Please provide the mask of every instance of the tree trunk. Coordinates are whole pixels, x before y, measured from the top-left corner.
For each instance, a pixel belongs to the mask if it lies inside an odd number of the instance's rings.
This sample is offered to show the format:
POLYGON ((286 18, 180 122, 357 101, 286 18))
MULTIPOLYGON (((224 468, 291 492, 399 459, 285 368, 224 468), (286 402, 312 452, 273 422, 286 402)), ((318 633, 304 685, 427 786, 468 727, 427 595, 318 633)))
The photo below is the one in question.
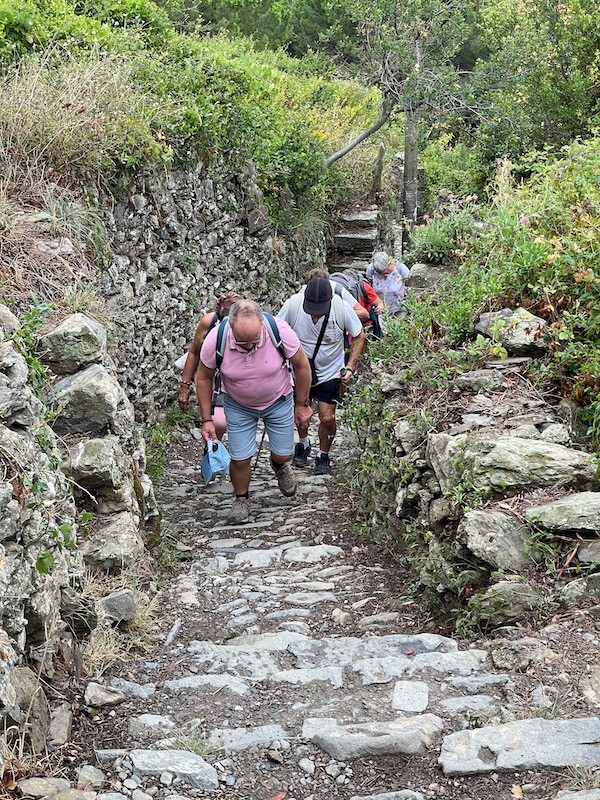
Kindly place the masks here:
POLYGON ((404 108, 405 120, 404 178, 403 205, 404 209, 403 228, 403 244, 407 243, 412 227, 416 222, 420 211, 418 204, 418 112, 408 105, 404 108))

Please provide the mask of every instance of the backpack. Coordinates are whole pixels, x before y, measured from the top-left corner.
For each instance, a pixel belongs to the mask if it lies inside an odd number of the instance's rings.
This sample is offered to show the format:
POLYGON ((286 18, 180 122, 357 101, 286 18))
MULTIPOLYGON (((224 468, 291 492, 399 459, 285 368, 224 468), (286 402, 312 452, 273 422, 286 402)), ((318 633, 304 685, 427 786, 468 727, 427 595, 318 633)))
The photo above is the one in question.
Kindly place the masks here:
MULTIPOLYGON (((276 321, 271 314, 264 312, 263 315, 268 324, 268 330, 273 344, 280 354, 284 365, 290 369, 289 363, 279 331, 276 321)), ((220 372, 226 346, 226 334, 229 327, 228 316, 221 321, 217 334, 216 347, 216 370, 220 372)))
POLYGON ((330 277, 336 284, 335 288, 336 294, 341 295, 341 290, 346 289, 359 302, 365 300, 365 294, 363 286, 363 281, 368 279, 366 273, 350 268, 340 272, 331 273, 330 277))

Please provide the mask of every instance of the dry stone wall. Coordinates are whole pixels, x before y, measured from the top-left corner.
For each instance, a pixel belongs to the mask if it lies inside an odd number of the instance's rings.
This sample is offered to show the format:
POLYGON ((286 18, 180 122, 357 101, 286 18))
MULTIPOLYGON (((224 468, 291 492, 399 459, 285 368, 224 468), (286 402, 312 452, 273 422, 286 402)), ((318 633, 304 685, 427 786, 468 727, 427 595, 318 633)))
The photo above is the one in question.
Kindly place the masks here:
POLYGON ((284 241, 275 236, 251 165, 239 176, 210 171, 201 163, 188 169, 173 171, 162 177, 148 176, 141 178, 125 197, 115 203, 108 217, 112 257, 101 278, 100 287, 115 326, 110 349, 117 362, 120 379, 141 420, 154 421, 169 399, 175 398, 177 382, 172 363, 188 348, 199 316, 212 308, 217 297, 231 289, 273 308, 299 285, 308 268, 325 264, 324 236, 313 237, 309 243, 289 238, 284 241))
MULTIPOLYGON (((325 264, 325 244, 322 236, 284 241, 275 236, 251 164, 242 175, 234 176, 198 165, 161 176, 143 175, 123 198, 111 203, 100 198, 110 237, 109 255, 98 276, 98 287, 104 301, 89 313, 71 314, 39 339, 37 355, 51 372, 50 388, 43 399, 32 391, 28 363, 12 341, 24 322, 0 304, 0 721, 6 717, 22 726, 29 707, 28 731, 38 752, 45 746, 49 723, 47 704, 34 671, 23 664, 39 661, 42 676, 51 680, 54 656, 72 649, 96 624, 96 607, 81 600, 84 567, 115 572, 143 557, 143 524, 158 517, 152 484, 145 472, 145 443, 136 422, 153 423, 176 394, 178 379, 173 364, 189 345, 200 314, 213 307, 218 296, 231 289, 273 308, 300 284, 308 267, 325 264), (82 527, 82 510, 92 514, 92 521, 82 527), (39 714, 31 703, 39 695, 39 714)), ((101 609, 118 623, 135 613, 132 597, 110 599, 118 610, 101 609)), ((33 242, 46 235, 47 213, 31 218, 33 242)), ((76 252, 70 240, 62 238, 53 251, 76 252)))

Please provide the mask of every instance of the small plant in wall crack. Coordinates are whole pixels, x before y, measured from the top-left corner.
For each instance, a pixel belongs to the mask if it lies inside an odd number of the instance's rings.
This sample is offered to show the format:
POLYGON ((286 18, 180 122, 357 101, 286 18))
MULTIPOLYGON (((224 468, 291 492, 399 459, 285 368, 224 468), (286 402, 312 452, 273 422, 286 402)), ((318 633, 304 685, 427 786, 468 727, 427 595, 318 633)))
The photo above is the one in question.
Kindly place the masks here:
POLYGON ((37 339, 37 333, 44 323, 46 314, 52 310, 52 305, 34 300, 34 304, 22 317, 20 327, 16 329, 12 335, 12 339, 17 350, 26 360, 29 370, 29 381, 38 398, 43 399, 43 390, 46 382, 47 372, 36 353, 37 339))

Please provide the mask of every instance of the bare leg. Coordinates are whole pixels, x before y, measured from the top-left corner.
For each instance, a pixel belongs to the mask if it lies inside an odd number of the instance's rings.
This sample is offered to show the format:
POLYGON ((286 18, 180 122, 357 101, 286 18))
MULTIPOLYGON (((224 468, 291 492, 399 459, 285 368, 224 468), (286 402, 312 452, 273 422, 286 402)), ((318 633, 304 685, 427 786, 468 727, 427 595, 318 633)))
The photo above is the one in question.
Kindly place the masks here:
POLYGON ((242 461, 236 461, 232 460, 230 464, 230 475, 234 490, 236 495, 243 495, 248 492, 251 475, 251 457, 242 461))
POLYGON ((221 440, 227 428, 224 410, 222 407, 217 406, 214 410, 213 415, 213 420, 215 427, 218 439, 221 440))
POLYGON ((324 452, 329 452, 337 429, 335 413, 336 409, 335 405, 319 401, 318 406, 318 413, 320 422, 318 430, 319 442, 320 449, 324 452))

